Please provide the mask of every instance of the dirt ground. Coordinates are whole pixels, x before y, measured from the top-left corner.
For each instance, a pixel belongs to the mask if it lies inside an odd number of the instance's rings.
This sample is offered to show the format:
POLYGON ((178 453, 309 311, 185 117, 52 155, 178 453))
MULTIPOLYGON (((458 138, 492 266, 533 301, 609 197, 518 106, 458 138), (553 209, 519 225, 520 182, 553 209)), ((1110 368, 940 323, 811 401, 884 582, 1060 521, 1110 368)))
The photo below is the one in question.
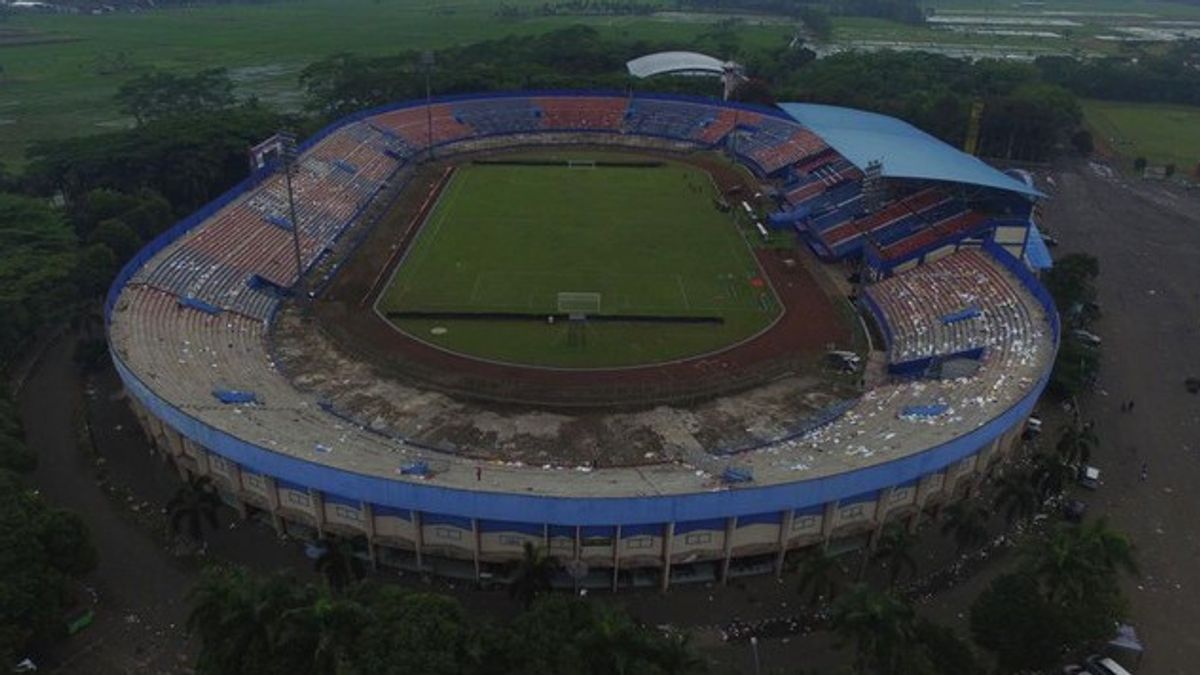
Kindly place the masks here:
POLYGON ((1076 163, 1050 174, 1051 181, 1038 183, 1050 196, 1043 212, 1046 225, 1062 242, 1055 256, 1077 251, 1094 254, 1100 260, 1099 299, 1104 314, 1095 331, 1104 339, 1102 371, 1096 392, 1081 401, 1086 418, 1095 420, 1101 444, 1092 461, 1102 470, 1103 485, 1096 493, 1084 493, 1095 515, 1107 515, 1115 527, 1128 534, 1138 548, 1143 578, 1128 585, 1133 620, 1147 649, 1140 675, 1182 675, 1196 672, 1200 645, 1200 537, 1195 528, 1200 519, 1200 500, 1192 488, 1200 482, 1200 397, 1186 392, 1183 379, 1200 374, 1200 192, 1160 184, 1129 181, 1103 164, 1076 163), (1133 400, 1134 412, 1120 413, 1121 402, 1133 400), (1149 470, 1145 482, 1139 476, 1143 463, 1149 470))

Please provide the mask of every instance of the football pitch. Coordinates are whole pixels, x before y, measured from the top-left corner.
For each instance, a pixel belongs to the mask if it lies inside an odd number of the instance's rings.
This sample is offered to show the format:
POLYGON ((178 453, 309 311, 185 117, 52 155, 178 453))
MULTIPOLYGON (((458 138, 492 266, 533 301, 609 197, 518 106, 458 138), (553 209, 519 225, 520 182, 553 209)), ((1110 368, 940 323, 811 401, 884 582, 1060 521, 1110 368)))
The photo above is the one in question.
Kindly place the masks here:
POLYGON ((376 308, 400 329, 425 342, 460 353, 503 362, 553 367, 617 367, 660 362, 706 353, 748 338, 767 327, 781 310, 731 212, 723 213, 715 206, 716 191, 707 172, 671 161, 652 167, 610 167, 602 164, 620 156, 596 156, 598 166, 467 164, 458 168, 380 297, 376 308), (563 294, 577 294, 569 307, 563 294), (696 323, 674 323, 685 316, 696 323), (435 314, 414 318, 403 313, 435 314), (473 318, 454 317, 451 313, 470 314, 473 318))

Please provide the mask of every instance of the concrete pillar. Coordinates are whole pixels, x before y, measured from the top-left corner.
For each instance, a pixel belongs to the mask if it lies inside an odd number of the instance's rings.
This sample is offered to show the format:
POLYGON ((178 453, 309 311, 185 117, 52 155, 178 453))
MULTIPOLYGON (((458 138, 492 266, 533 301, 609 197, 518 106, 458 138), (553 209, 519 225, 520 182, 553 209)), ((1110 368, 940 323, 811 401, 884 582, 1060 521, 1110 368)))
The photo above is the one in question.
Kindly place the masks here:
POLYGON ((822 548, 827 547, 835 527, 840 501, 834 500, 826 504, 824 509, 822 521, 822 548))
POLYGON ((777 578, 781 578, 784 568, 790 535, 794 522, 794 510, 790 509, 783 512, 782 514, 778 544, 779 548, 777 555, 775 566, 775 573, 777 578))
POLYGON ((736 529, 737 516, 726 518, 723 558, 720 570, 720 581, 722 586, 727 584, 729 566, 731 561, 733 536, 736 529))
POLYGON ((412 512, 412 520, 414 527, 414 545, 418 570, 424 570, 423 557, 423 530, 421 512, 414 510, 412 512))
POLYGON ((618 580, 620 565, 620 559, 621 539, 622 529, 621 525, 615 526, 613 542, 612 579, 612 589, 615 593, 618 589, 618 580))
POLYGON ((473 547, 472 548, 475 578, 476 585, 480 582, 481 576, 481 561, 480 557, 481 539, 481 535, 477 519, 471 518, 473 547))
POLYGON ((889 487, 880 491, 876 501, 875 516, 875 526, 871 533, 868 542, 868 551, 874 551, 884 527, 887 522, 887 516, 890 509, 891 498, 894 492, 895 487, 889 487))
POLYGON ((197 446, 197 464, 200 475, 212 476, 211 453, 201 446, 197 446))
POLYGON ((231 487, 237 497, 237 508, 240 518, 244 521, 248 516, 248 510, 242 495, 244 487, 240 465, 228 460, 226 465, 231 487))
POLYGON ((263 478, 267 494, 268 505, 272 520, 272 523, 276 530, 277 534, 282 535, 286 532, 279 510, 280 501, 276 482, 273 477, 264 475, 263 478))
POLYGON ((671 558, 672 554, 675 523, 673 521, 664 525, 663 546, 663 557, 662 576, 660 586, 662 591, 666 591, 669 587, 671 567, 672 562, 671 558))
POLYGON ((318 535, 318 539, 325 539, 325 534, 326 516, 325 511, 323 493, 311 487, 308 491, 309 494, 311 507, 318 535))
POLYGON ((370 563, 372 571, 377 571, 378 567, 377 553, 375 539, 376 535, 376 531, 373 508, 370 502, 360 502, 360 512, 363 518, 364 528, 367 540, 367 549, 370 563))

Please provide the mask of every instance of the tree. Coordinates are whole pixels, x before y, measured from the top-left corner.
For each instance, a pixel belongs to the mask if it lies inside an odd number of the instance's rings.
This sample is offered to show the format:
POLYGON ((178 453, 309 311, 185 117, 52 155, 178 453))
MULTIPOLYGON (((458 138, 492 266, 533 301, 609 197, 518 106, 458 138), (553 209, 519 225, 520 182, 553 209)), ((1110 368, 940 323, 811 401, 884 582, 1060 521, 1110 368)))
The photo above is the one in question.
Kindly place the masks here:
POLYGON ((283 618, 312 604, 317 593, 313 587, 300 585, 284 573, 259 578, 238 567, 210 566, 203 571, 200 580, 190 593, 192 608, 187 621, 188 630, 198 637, 201 645, 196 665, 197 672, 203 675, 283 675, 287 673, 308 672, 302 665, 308 655, 299 652, 285 630, 283 618))
POLYGON ((804 553, 798 564, 799 576, 798 591, 800 595, 810 594, 810 603, 815 605, 823 599, 829 601, 835 600, 845 572, 835 556, 830 555, 824 547, 817 546, 804 553))
POLYGON ((1042 452, 1035 456, 1033 465, 1032 476, 1039 492, 1040 500, 1044 501, 1054 495, 1061 493, 1077 474, 1077 469, 1061 455, 1057 453, 1042 452))
POLYGON ((1082 423, 1077 418, 1071 424, 1064 428, 1055 447, 1060 456, 1067 462, 1071 464, 1085 464, 1089 461, 1092 451, 1099 442, 1094 430, 1094 426, 1091 422, 1082 423))
POLYGON ((133 116, 139 125, 164 117, 225 110, 237 103, 233 93, 234 85, 227 72, 222 68, 205 69, 190 76, 157 71, 153 71, 134 78, 121 86, 115 97, 123 113, 133 116))
POLYGON ((1021 553, 1025 563, 1019 571, 996 578, 972 605, 970 612, 971 631, 976 643, 992 653, 1003 672, 1041 671, 1058 664, 1062 655, 1111 638, 1119 622, 1125 618, 1128 608, 1117 579, 1119 572, 1136 571, 1132 548, 1124 537, 1114 532, 1101 520, 1084 527, 1061 524, 1043 538, 1027 543, 1021 553))
POLYGON ((0 663, 13 664, 30 649, 48 643, 64 633, 63 613, 77 600, 74 596, 75 580, 95 568, 96 552, 90 541, 84 523, 74 514, 47 506, 39 496, 10 471, 0 469, 0 607, 0 663))
POLYGON ((430 593, 412 592, 390 586, 363 585, 353 595, 368 611, 367 620, 355 638, 352 647, 356 665, 351 672, 364 674, 399 675, 418 673, 433 675, 454 675, 475 671, 486 657, 481 653, 479 632, 474 628, 457 602, 448 597, 430 593))
POLYGON ((557 570, 557 564, 553 558, 548 555, 545 549, 527 541, 523 543, 523 551, 521 560, 517 562, 510 579, 509 588, 509 595, 520 602, 526 608, 530 607, 537 596, 550 590, 552 580, 557 570))
POLYGON ((67 318, 79 304, 79 292, 72 282, 77 260, 76 239, 62 215, 44 200, 0 193, 0 239, 5 243, 0 249, 0 340, 0 366, 7 365, 9 360, 17 356, 39 326, 67 318))
POLYGON ((182 532, 195 543, 203 542, 205 524, 209 529, 216 529, 219 525, 218 513, 222 503, 214 488, 210 477, 189 475, 186 482, 177 489, 175 494, 166 506, 170 519, 172 531, 178 534, 182 532))
POLYGON ((986 542, 990 537, 987 526, 991 515, 989 510, 977 500, 965 499, 954 503, 946 509, 946 520, 943 524, 941 530, 943 535, 953 536, 956 546, 956 552, 960 554, 967 550, 978 546, 986 542))
POLYGON ((1080 526, 1062 522, 1039 542, 1024 551, 1027 572, 1039 582, 1048 600, 1053 602, 1065 599, 1083 599, 1105 587, 1114 585, 1118 573, 1137 574, 1138 570, 1133 547, 1127 538, 1109 528, 1106 520, 1102 518, 1080 526))
POLYGON ((859 673, 899 673, 901 667, 914 659, 915 639, 914 612, 911 606, 889 593, 881 593, 864 584, 858 584, 834 603, 831 618, 833 629, 842 639, 853 644, 855 651, 854 670, 859 673))
POLYGON ((996 578, 973 602, 970 609, 970 629, 975 642, 993 655, 1001 672, 1011 673, 1038 671, 1058 663, 1065 638, 1061 614, 1041 597, 1036 580, 1025 574, 1007 574, 996 578))
POLYGON ((1091 154, 1094 150, 1094 142, 1092 134, 1086 130, 1080 130, 1071 135, 1071 143, 1075 150, 1081 154, 1086 156, 1091 154))
POLYGON ((912 555, 912 550, 917 543, 915 536, 910 533, 906 527, 898 523, 889 524, 880 537, 876 550, 871 557, 873 561, 882 563, 889 569, 888 587, 893 588, 901 574, 906 570, 913 576, 917 571, 917 564, 912 555))
POLYGON ((355 542, 348 539, 331 539, 327 538, 318 541, 316 545, 322 551, 315 561, 316 571, 321 574, 333 591, 338 592, 343 590, 349 585, 362 579, 365 573, 362 562, 356 554, 355 542))
POLYGON ((1009 471, 997 483, 994 501, 994 506, 999 510, 1003 511, 1007 522, 1011 524, 1019 520, 1025 520, 1036 514, 1041 504, 1037 484, 1032 472, 1027 470, 1009 471))

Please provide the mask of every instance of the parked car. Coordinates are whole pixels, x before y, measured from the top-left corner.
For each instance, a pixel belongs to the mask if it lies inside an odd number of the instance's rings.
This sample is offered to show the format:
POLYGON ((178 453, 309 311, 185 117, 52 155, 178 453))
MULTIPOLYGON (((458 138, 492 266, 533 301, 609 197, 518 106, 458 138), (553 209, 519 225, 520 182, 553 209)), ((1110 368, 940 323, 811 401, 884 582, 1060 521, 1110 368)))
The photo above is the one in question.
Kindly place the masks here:
POLYGON ((1078 483, 1083 487, 1092 490, 1098 489, 1100 482, 1100 470, 1094 466, 1084 465, 1079 468, 1078 483))
POLYGON ((1081 329, 1074 329, 1071 334, 1075 339, 1084 344, 1095 347, 1099 347, 1102 342, 1101 338, 1097 335, 1088 331, 1081 329))
POLYGON ((1089 656, 1085 663, 1087 672, 1093 675, 1132 675, 1130 672, 1110 658, 1104 657, 1097 655, 1089 656))

